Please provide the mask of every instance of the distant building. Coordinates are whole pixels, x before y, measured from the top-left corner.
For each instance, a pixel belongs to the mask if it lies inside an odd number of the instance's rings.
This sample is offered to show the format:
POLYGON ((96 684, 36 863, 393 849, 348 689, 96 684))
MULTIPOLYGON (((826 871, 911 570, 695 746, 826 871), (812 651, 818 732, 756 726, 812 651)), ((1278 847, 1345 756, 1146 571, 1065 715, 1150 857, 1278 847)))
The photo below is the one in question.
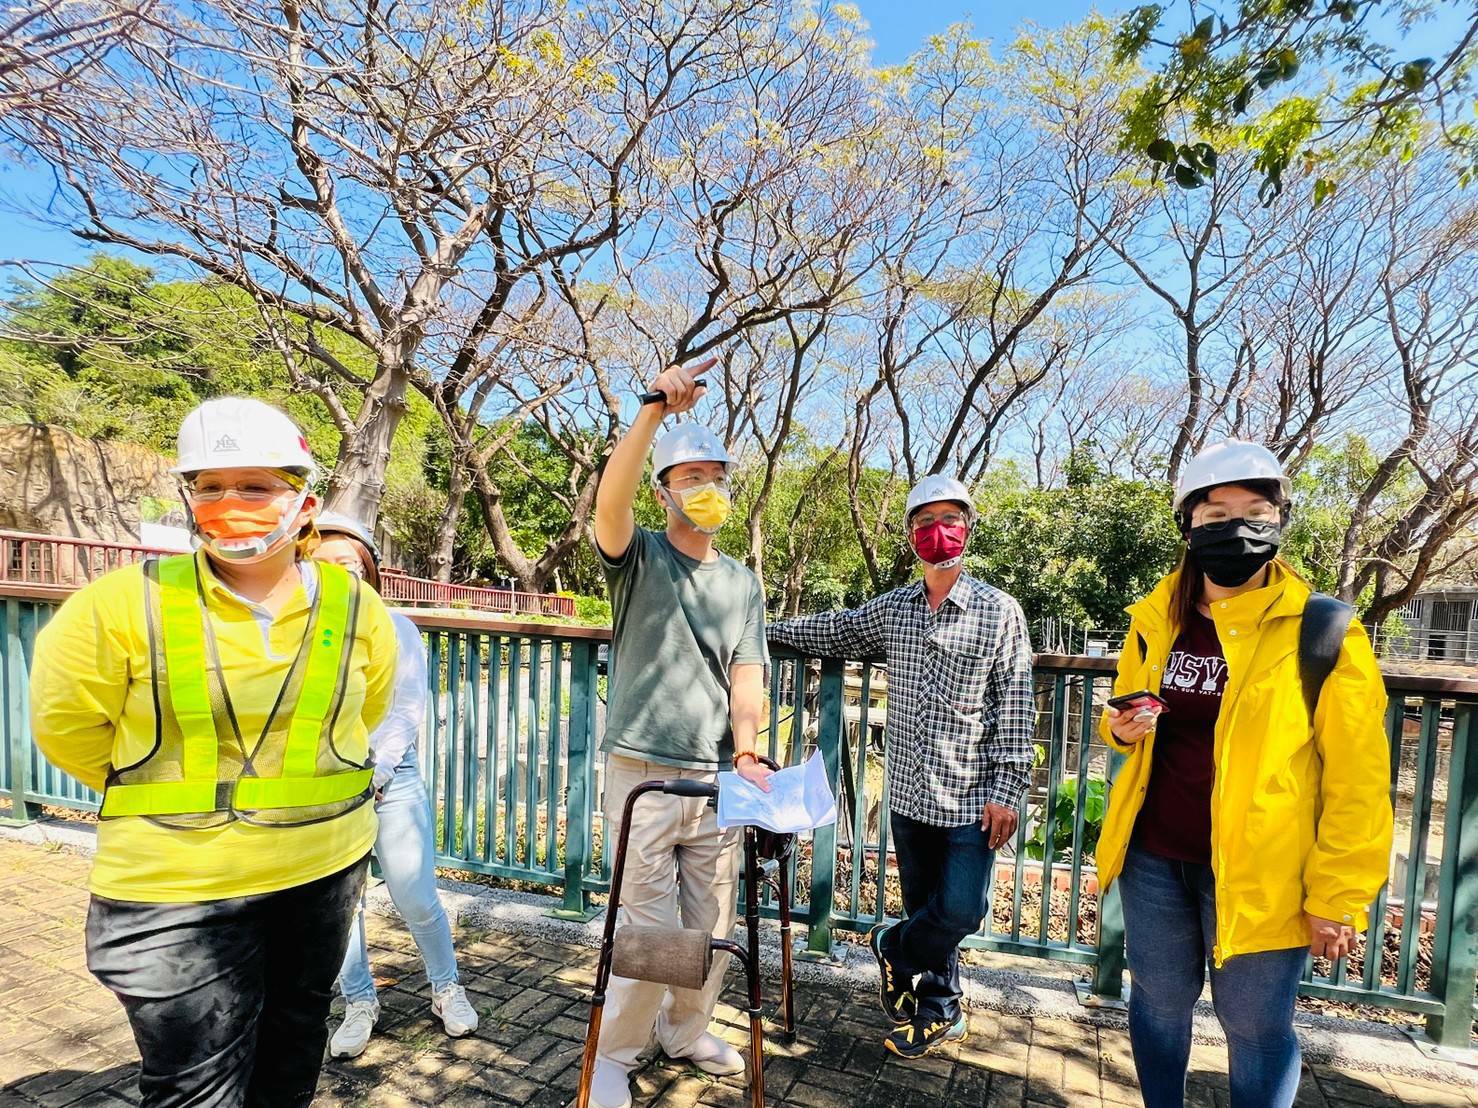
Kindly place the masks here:
POLYGON ((1397 618, 1382 629, 1381 655, 1388 658, 1456 664, 1478 663, 1478 585, 1440 584, 1423 590, 1398 612, 1397 618))

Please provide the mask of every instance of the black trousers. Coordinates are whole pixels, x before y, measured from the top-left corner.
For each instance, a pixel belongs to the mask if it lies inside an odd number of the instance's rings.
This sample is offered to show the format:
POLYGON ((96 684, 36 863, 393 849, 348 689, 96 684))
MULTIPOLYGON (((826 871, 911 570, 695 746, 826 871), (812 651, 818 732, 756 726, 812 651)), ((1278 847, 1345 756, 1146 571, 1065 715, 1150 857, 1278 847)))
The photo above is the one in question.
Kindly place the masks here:
POLYGON ((265 894, 197 903, 163 904, 117 901, 93 896, 88 914, 86 936, 88 968, 124 1005, 140 1052, 142 1108, 304 1108, 312 1102, 328 1035, 327 1018, 336 978, 344 956, 351 917, 361 896, 368 856, 343 870, 305 885, 265 894))

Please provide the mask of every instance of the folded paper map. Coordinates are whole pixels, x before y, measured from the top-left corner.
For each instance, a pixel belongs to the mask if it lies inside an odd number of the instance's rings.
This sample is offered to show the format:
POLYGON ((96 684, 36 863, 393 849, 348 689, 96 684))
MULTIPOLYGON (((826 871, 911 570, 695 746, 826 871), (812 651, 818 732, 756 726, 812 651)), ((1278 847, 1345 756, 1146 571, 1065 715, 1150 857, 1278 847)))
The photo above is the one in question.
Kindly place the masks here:
POLYGON ((750 824, 783 833, 795 833, 834 823, 837 815, 836 802, 830 787, 824 762, 818 750, 801 765, 780 770, 768 778, 771 788, 768 794, 733 771, 718 774, 719 791, 716 820, 720 829, 750 824))

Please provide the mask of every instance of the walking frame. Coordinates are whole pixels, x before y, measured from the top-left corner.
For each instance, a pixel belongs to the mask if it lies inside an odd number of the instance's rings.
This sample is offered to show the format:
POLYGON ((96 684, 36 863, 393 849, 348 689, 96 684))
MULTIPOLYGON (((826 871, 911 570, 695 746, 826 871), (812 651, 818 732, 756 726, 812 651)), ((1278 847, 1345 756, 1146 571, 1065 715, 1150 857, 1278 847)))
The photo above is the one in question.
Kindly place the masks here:
MULTIPOLYGON (((616 926, 632 815, 637 799, 649 793, 704 799, 716 805, 718 785, 691 779, 651 780, 637 785, 626 798, 618 840, 575 1107, 588 1108, 606 994, 611 974, 686 988, 702 988, 708 976, 715 950, 730 953, 744 966, 747 978, 750 1031, 750 1084, 752 1108, 764 1107, 763 1068, 763 1027, 759 956, 759 891, 765 885, 776 893, 781 936, 782 981, 779 1011, 782 1017, 781 1041, 793 1043, 796 1031, 792 979, 790 868, 796 836, 745 825, 743 846, 746 946, 727 938, 713 939, 708 932, 676 927, 616 926)), ((766 757, 760 762, 775 771, 780 766, 766 757)))

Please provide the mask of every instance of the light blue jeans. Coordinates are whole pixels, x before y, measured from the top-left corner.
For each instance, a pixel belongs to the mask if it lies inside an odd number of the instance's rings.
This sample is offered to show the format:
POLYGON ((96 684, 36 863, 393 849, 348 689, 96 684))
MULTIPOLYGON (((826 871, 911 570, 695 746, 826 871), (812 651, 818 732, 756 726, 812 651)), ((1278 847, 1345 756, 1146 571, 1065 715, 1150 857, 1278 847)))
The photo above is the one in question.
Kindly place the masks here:
MULTIPOLYGON (((377 808, 379 825, 374 852, 394 905, 417 943, 433 991, 459 982, 459 977, 448 919, 437 895, 434 868, 434 835, 430 802, 423 783, 416 753, 412 746, 396 770, 377 808)), ((361 909, 355 914, 339 979, 339 988, 347 1000, 375 1000, 376 991, 369 964, 361 909)))

